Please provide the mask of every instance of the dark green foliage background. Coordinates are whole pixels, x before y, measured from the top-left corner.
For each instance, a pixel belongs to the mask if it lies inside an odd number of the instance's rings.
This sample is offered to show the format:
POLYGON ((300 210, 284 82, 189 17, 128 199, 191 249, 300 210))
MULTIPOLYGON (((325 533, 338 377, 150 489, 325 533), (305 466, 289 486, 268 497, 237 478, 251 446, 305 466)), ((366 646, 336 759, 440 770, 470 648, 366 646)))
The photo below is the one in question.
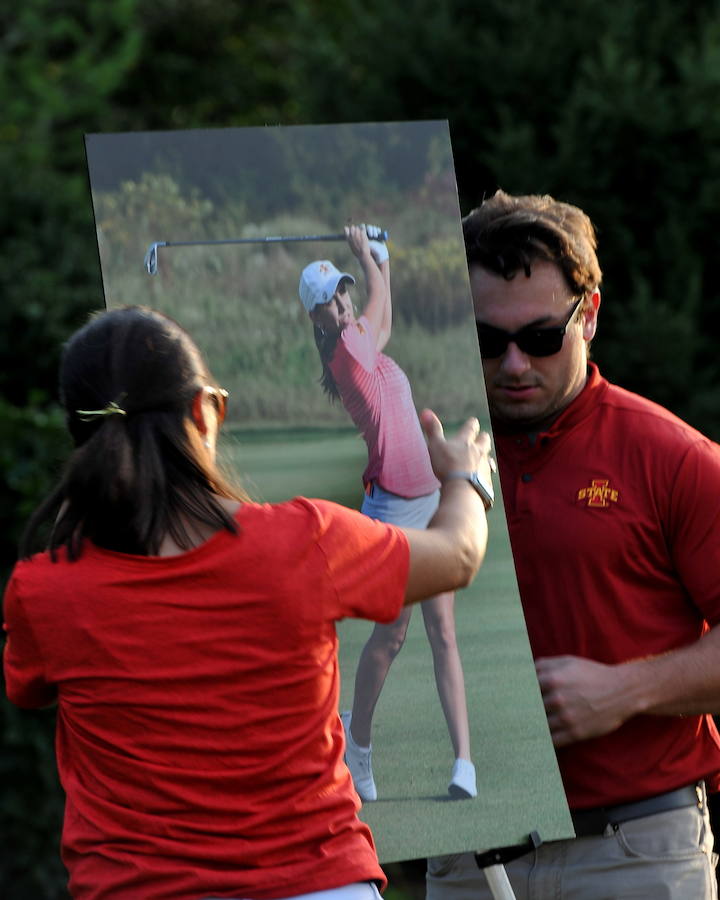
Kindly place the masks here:
MULTIPOLYGON (((22 521, 53 479, 65 445, 54 385, 59 344, 102 300, 82 141, 85 132, 425 118, 449 118, 463 212, 500 186, 511 192, 549 192, 585 207, 599 228, 605 304, 593 353, 609 377, 664 404, 716 439, 720 438, 720 362, 716 350, 720 297, 716 271, 720 214, 720 14, 718 0, 700 0, 692 5, 638 0, 632 4, 609 4, 603 0, 521 0, 418 0, 408 6, 372 0, 267 0, 263 3, 220 0, 112 0, 25 0, 0 10, 0 231, 3 235, 0 270, 0 429, 2 465, 2 572, 8 572, 22 521)), ((4 703, 0 710, 2 753, 0 896, 62 898, 63 875, 56 856, 60 798, 52 789, 51 715, 20 713, 4 703)))

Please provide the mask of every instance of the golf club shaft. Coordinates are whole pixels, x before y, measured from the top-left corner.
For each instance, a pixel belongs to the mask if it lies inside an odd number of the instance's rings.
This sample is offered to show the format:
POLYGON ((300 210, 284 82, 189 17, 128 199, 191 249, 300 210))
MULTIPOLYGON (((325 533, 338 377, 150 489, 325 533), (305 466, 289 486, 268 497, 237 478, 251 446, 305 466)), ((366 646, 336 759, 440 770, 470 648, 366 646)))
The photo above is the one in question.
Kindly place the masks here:
MULTIPOLYGON (((203 245, 237 244, 316 241, 344 241, 347 236, 343 233, 333 234, 310 235, 300 236, 272 236, 238 239, 229 239, 200 241, 158 242, 158 246, 180 246, 203 245)), ((387 240, 387 232, 380 232, 379 240, 387 240)))
MULTIPOLYGON (((158 241, 151 244, 144 258, 144 265, 149 274, 153 275, 157 273, 157 256, 159 247, 207 246, 212 245, 245 244, 322 241, 346 241, 346 234, 342 233, 295 236, 270 236, 239 239, 201 240, 187 241, 158 241)), ((377 240, 388 241, 388 234, 387 230, 381 230, 377 240)))

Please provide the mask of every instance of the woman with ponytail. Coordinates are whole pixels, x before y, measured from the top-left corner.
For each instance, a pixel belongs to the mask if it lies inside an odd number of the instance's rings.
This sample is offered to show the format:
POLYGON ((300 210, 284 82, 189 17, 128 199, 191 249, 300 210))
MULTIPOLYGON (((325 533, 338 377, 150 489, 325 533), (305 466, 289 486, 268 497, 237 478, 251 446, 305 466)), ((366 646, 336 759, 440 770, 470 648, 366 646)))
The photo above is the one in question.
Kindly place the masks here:
POLYGON ((488 468, 488 440, 472 419, 453 440, 445 441, 438 419, 428 412, 423 423, 444 497, 430 530, 418 532, 381 524, 331 503, 300 498, 278 505, 256 504, 219 473, 215 459, 216 438, 225 414, 227 393, 215 382, 190 336, 173 320, 146 308, 130 307, 98 314, 66 344, 61 365, 61 395, 75 447, 57 488, 32 518, 3 600, 7 637, 3 656, 7 694, 18 706, 30 708, 57 703, 57 764, 67 798, 61 848, 75 900, 169 900, 315 898, 320 891, 327 900, 371 900, 385 883, 369 830, 356 816, 358 804, 343 758, 343 729, 337 714, 338 686, 336 621, 348 615, 390 622, 404 605, 470 581, 485 554, 486 524, 479 496, 456 472, 488 468), (44 550, 32 553, 44 525, 49 531, 44 550))
POLYGON ((60 377, 61 400, 66 410, 68 427, 76 448, 59 485, 32 518, 21 546, 21 556, 29 550, 36 526, 62 501, 50 540, 52 550, 64 545, 71 560, 77 558, 85 535, 99 546, 127 553, 159 554, 163 548, 189 549, 203 530, 237 530, 231 512, 236 502, 249 499, 243 490, 226 482, 214 465, 215 430, 224 416, 227 392, 214 383, 192 339, 176 323, 150 310, 135 308, 100 315, 71 339, 62 358, 60 377))

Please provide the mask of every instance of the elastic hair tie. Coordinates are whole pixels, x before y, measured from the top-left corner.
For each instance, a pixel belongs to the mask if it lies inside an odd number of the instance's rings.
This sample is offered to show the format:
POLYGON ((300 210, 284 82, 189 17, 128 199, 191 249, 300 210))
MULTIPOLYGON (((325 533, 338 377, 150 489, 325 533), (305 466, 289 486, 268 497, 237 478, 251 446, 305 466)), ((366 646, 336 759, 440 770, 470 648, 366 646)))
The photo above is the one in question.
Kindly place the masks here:
POLYGON ((105 408, 96 410, 81 410, 79 409, 75 411, 80 420, 84 422, 90 422, 97 418, 115 415, 127 416, 127 412, 122 408, 115 401, 111 401, 105 408))

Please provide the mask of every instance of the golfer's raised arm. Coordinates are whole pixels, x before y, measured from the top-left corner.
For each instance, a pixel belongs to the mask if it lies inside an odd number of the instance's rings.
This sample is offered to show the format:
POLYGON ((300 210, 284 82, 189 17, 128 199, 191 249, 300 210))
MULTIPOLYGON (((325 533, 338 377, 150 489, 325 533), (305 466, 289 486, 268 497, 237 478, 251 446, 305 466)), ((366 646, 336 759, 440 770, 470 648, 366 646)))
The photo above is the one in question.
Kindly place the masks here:
POLYGON ((486 501, 465 475, 477 474, 483 483, 491 486, 492 478, 489 458, 490 440, 488 433, 481 432, 476 419, 468 420, 453 439, 445 440, 440 420, 428 409, 421 414, 421 422, 426 435, 434 471, 441 483, 441 497, 438 509, 426 530, 404 529, 410 544, 410 564, 405 603, 412 603, 451 590, 467 586, 473 579, 484 559, 487 541, 486 501))
MULTIPOLYGON (((376 348, 379 352, 388 340, 389 332, 385 335, 383 331, 383 327, 387 328, 387 322, 389 298, 385 278, 371 251, 370 243, 365 226, 352 225, 344 227, 349 247, 358 260, 362 268, 365 279, 368 299, 362 314, 367 318, 376 339, 376 348)), ((389 266, 388 268, 387 284, 389 284, 389 266)))
MULTIPOLYGON (((377 351, 382 351, 390 338, 392 327, 392 304, 390 280, 390 276, 389 253, 378 265, 383 276, 386 288, 386 300, 383 320, 381 326, 380 334, 377 343, 377 351)), ((384 245, 379 242, 375 242, 380 246, 384 248, 384 245)), ((372 257, 378 262, 374 252, 372 257)))
POLYGON ((385 286, 385 301, 382 320, 376 340, 376 348, 378 352, 382 351, 389 340, 392 328, 392 302, 390 276, 389 251, 385 243, 377 238, 382 230, 377 226, 367 226, 370 252, 382 275, 385 286))

